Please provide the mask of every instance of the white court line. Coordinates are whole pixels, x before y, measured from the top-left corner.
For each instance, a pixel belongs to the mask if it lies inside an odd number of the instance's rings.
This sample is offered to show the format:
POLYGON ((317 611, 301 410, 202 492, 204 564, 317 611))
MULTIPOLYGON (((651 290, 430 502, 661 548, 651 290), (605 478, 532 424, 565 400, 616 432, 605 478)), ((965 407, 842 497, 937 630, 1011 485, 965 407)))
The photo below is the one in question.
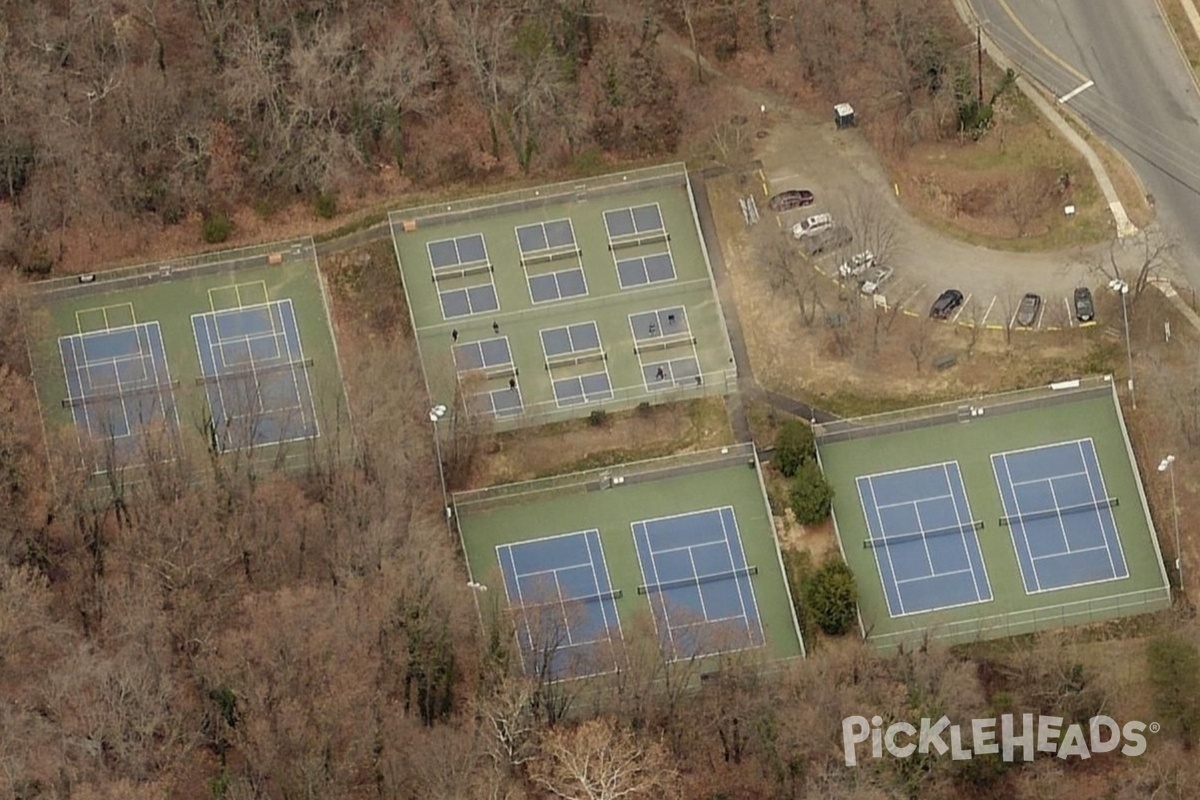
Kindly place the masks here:
POLYGON ((1025 485, 1037 483, 1041 483, 1055 480, 1088 475, 1086 471, 1066 473, 1060 475, 1056 475, 1042 478, 1037 478, 1019 481, 1012 481, 1013 486, 1025 485))
MULTIPOLYGON (((1047 554, 1039 556, 1030 556, 1035 561, 1054 558, 1060 558, 1065 556, 1102 550, 1108 550, 1107 545, 1100 545, 1081 549, 1047 554)), ((1074 584, 1065 586, 1057 588, 1069 588, 1074 584)))
POLYGON ((1081 439, 1067 440, 1048 444, 1038 445, 995 453, 991 455, 1013 455, 1061 448, 1081 442, 1092 440, 1087 437, 1081 439))
MULTIPOLYGON (((746 575, 746 585, 751 597, 752 603, 759 632, 759 645, 765 644, 765 633, 761 616, 757 603, 757 599, 751 576, 746 575)), ((745 566, 749 567, 744 544, 740 535, 740 528, 737 521, 736 510, 727 505, 733 525, 733 534, 737 539, 745 566)), ((721 517, 723 528, 724 526, 724 516, 722 512, 721 517)), ((751 644, 755 647, 753 637, 751 635, 751 644)), ((727 537, 727 541, 731 545, 731 541, 727 537)), ((748 632, 750 626, 747 624, 748 632)))
POLYGON ((1084 91, 1091 88, 1095 85, 1094 81, 1089 79, 1075 88, 1058 98, 1057 101, 1059 104, 1063 104, 1069 101, 1084 91))
MULTIPOLYGON (((880 527, 884 527, 883 521, 881 517, 878 513, 878 503, 873 484, 873 479, 867 476, 867 481, 871 494, 872 503, 876 509, 876 518, 878 519, 880 527)), ((893 583, 898 582, 897 574, 894 567, 894 563, 891 558, 890 546, 885 544, 883 549, 885 550, 889 566, 889 570, 893 583)), ((897 584, 896 590, 897 602, 900 607, 900 613, 904 614, 903 601, 897 584)), ((884 535, 886 542, 886 529, 879 532, 884 535)))
POLYGON ((713 541, 695 542, 691 544, 674 547, 659 549, 652 549, 652 554, 657 555, 681 551, 685 550, 689 550, 694 547, 699 547, 713 545, 727 544, 726 540, 711 540, 713 541))
MULTIPOLYGON (((1036 591, 1041 591, 1040 580, 1037 574, 1036 565, 1032 562, 1033 555, 1024 521, 1017 520, 1016 525, 1010 524, 1010 531, 1014 530, 1017 524, 1021 529, 1021 536, 1025 543, 1026 554, 1030 559, 1030 564, 1036 591)), ((1011 486, 1011 471, 1007 459, 1007 454, 1001 454, 1001 459, 1004 465, 1005 475, 1011 486)), ((1023 516, 1020 507, 1019 499, 1014 488, 1011 493, 1017 517, 1023 516)), ((1007 511, 1007 500, 1003 497, 1005 493, 1001 492, 1002 502, 1007 511)), ((1014 541, 1014 547, 1016 546, 1015 539, 1015 533, 1013 533, 1014 541)), ((996 464, 993 459, 993 467, 996 464)))
POLYGON ((879 505, 877 508, 881 510, 885 508, 913 505, 924 502, 947 499, 953 499, 953 495, 949 494, 917 498, 913 500, 908 500, 900 502, 879 505))
POLYGON ((973 573, 975 571, 969 567, 965 569, 954 570, 918 577, 902 579, 897 579, 897 584, 905 584, 918 582, 965 573, 973 573))
MULTIPOLYGON (((734 581, 742 612, 741 618, 744 620, 748 637, 751 637, 750 631, 748 613, 742 594, 740 578, 735 575, 734 581)), ((729 537, 729 533, 725 526, 725 522, 722 514, 720 520, 724 536, 724 540, 731 570, 736 572, 737 569, 732 552, 732 547, 729 537)))
POLYGON ((563 594, 561 584, 558 577, 558 570, 553 571, 555 585, 567 638, 567 646, 572 646, 575 644, 571 632, 566 605, 566 600, 563 594))
MULTIPOLYGON (((635 541, 635 551, 638 557, 639 568, 644 586, 657 585, 658 581, 656 566, 654 562, 654 554, 645 521, 631 522, 631 531, 635 541), (641 526, 642 535, 646 545, 647 553, 650 562, 649 567, 653 574, 653 581, 650 580, 650 575, 647 571, 647 567, 642 558, 642 548, 637 545, 638 526, 641 526)), ((658 592, 664 617, 664 622, 670 643, 672 655, 678 653, 675 643, 663 593, 658 592)), ((661 632, 657 614, 652 613, 652 619, 661 643, 661 632)), ((654 599, 647 593, 647 600, 654 612, 654 599)))
POLYGON ((958 464, 952 460, 950 461, 939 462, 913 467, 907 467, 875 473, 869 475, 857 476, 872 479, 899 474, 918 472, 929 470, 933 470, 948 464, 958 464))
MULTIPOLYGON (((509 561, 511 567, 520 607, 524 608, 523 593, 521 589, 519 573, 516 566, 512 545, 501 545, 497 547, 499 558, 499 551, 503 550, 508 553, 509 561)), ((523 613, 522 618, 524 625, 531 658, 536 657, 532 632, 529 623, 528 615, 523 613)), ((524 650, 518 645, 518 650, 522 663, 522 672, 529 674, 525 663, 524 650)), ((505 586, 506 597, 511 607, 512 599, 509 589, 507 580, 502 580, 505 586)), ((516 633, 519 645, 520 641, 519 629, 516 633)))
POLYGON ((932 563, 932 558, 928 543, 928 539, 926 535, 926 530, 922 521, 918 502, 912 502, 913 508, 918 524, 918 531, 923 548, 926 555, 929 568, 929 578, 937 574, 932 563))
MULTIPOLYGON (((584 535, 584 542, 587 550, 589 562, 593 579, 594 589, 597 596, 601 595, 595 557, 592 551, 590 537, 584 535)), ((604 622, 607 641, 611 642, 612 638, 612 630, 610 626, 607 614, 606 601, 602 599, 599 603, 602 617, 604 622)), ((612 592, 611 578, 606 573, 606 577, 608 586, 608 591, 612 592)), ((617 623, 619 627, 619 614, 617 623)), ((597 535, 597 541, 599 544, 599 538, 597 535)), ((593 641, 604 641, 599 639, 593 641)), ((604 561, 606 569, 608 567, 604 561)))
MULTIPOLYGON (((1097 519, 1105 545, 1109 550, 1109 559, 1114 578, 1124 576, 1118 576, 1104 522, 1104 509, 1096 508, 1097 519)), ((1094 485, 1082 441, 1077 443, 1079 449, 1080 457, 1087 475, 1087 481, 1093 497, 1093 501, 1099 503, 1101 499, 1096 497, 1094 485)), ((1111 506, 1108 510, 1109 517, 1112 522, 1113 535, 1117 542, 1117 546, 1120 547, 1120 538, 1111 506)), ((1089 438, 1088 442, 1097 465, 1097 470, 1099 473, 1099 458, 1094 448, 1094 444, 1089 438)), ((1122 552, 1122 561, 1128 576, 1128 568, 1122 552)), ((1103 477, 1101 472, 1100 478, 1103 489, 1103 477)), ((1103 497, 1107 497, 1106 493, 1103 497)))
MULTIPOLYGON (((966 535, 962 515, 953 492, 953 485, 947 465, 944 469, 944 474, 947 485, 951 490, 951 502, 954 509, 955 518, 959 528, 960 538, 967 564, 972 575, 972 581, 975 589, 977 601, 982 599, 977 578, 974 572, 974 566, 972 562, 970 550, 967 545, 966 535)), ((967 523, 974 522, 968 518, 967 523)))
MULTIPOLYGON (((577 564, 565 565, 552 568, 521 573, 520 577, 536 577, 554 573, 561 570, 568 570, 573 569, 586 568, 591 566, 590 562, 581 562, 577 564)), ((524 545, 524 542, 519 543, 524 545)))
POLYGON ((1065 553, 1071 553, 1072 551, 1067 534, 1062 508, 1057 499, 1057 493, 1052 479, 1048 479, 1046 482, 1049 486, 1053 503, 1055 508, 1055 517, 1063 537, 1063 541, 1065 549, 1065 553))
POLYGON ((702 613, 704 617, 704 621, 708 622, 708 616, 703 596, 702 584, 694 558, 692 548, 688 547, 688 553, 689 561, 693 570, 693 579, 694 577, 702 613))

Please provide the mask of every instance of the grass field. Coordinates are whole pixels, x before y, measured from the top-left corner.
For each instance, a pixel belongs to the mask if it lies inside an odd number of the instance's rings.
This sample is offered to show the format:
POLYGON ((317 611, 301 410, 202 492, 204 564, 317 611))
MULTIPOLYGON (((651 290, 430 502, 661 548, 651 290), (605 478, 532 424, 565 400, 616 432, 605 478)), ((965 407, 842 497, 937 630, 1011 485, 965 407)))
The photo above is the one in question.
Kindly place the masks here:
MULTIPOLYGON (((754 451, 744 446, 636 463, 559 478, 510 485, 455 496, 460 531, 472 580, 489 588, 489 593, 499 600, 512 593, 513 572, 503 575, 499 561, 510 545, 596 529, 608 577, 601 571, 598 582, 622 593, 614 602, 619 622, 611 621, 613 645, 618 647, 641 631, 662 631, 663 621, 653 614, 655 595, 636 591, 648 581, 647 558, 635 540, 634 526, 640 521, 660 519, 709 509, 730 508, 747 566, 758 569, 749 579, 765 644, 760 640, 753 649, 771 659, 799 656, 803 650, 781 564, 772 523, 756 464, 748 467, 754 451)), ((745 648, 719 641, 704 642, 697 655, 745 648)), ((708 620, 717 620, 717 612, 694 607, 690 610, 708 620)), ((671 606, 671 625, 676 625, 683 611, 671 606)), ((694 575, 705 575, 705 570, 698 567, 694 575)))
POLYGON ((120 437, 129 443, 114 465, 134 467, 147 461, 146 446, 153 426, 145 418, 166 407, 164 430, 179 425, 171 445, 201 452, 216 443, 222 450, 249 449, 257 456, 287 463, 306 457, 307 442, 349 427, 337 355, 311 241, 307 239, 98 274, 87 284, 75 278, 39 284, 30 307, 31 350, 38 392, 48 430, 77 429, 84 458, 98 472, 113 466, 111 442, 120 437), (152 359, 124 355, 119 348, 95 361, 78 342, 104 343, 123 332, 149 329, 161 343, 152 359), (140 399, 141 364, 166 361, 152 370, 168 369, 172 390, 163 390, 165 373, 150 384, 152 400, 140 399), (206 324, 219 318, 224 328, 211 339, 200 334, 206 324), (89 397, 81 412, 63 399, 89 397), (252 327, 234 331, 233 339, 222 339, 232 324, 252 327), (109 413, 115 413, 121 433, 112 433, 109 413), (118 376, 137 370, 132 384, 118 376), (202 365, 215 352, 222 361, 202 365), (265 332, 252 330, 256 322, 266 325, 265 332), (115 378, 111 395, 102 387, 115 378), (77 345, 80 362, 70 364, 77 345))
POLYGON ((724 395, 735 388, 736 370, 691 201, 686 172, 679 164, 593 180, 392 213, 389 220, 432 401, 449 405, 459 401, 508 427, 585 416, 597 408, 619 409, 704 395, 724 395), (654 235, 611 238, 606 213, 636 209, 657 209, 654 235), (531 245, 520 236, 541 236, 539 223, 547 223, 549 246, 531 245), (465 352, 479 344, 493 356, 487 359, 465 352), (630 279, 641 258, 648 264, 639 278, 630 279), (553 340, 565 341, 572 339, 557 352, 550 347, 553 340))
MULTIPOLYGON (((1075 390, 1032 390, 976 400, 971 404, 984 410, 983 415, 961 417, 954 405, 818 426, 818 450, 825 473, 835 492, 833 510, 840 546, 857 579, 864 632, 881 648, 918 640, 927 635, 953 642, 1002 637, 1161 609, 1171 603, 1166 574, 1111 383, 1097 379, 1075 390), (1006 513, 991 455, 1078 440, 1091 440, 1108 495, 1121 501, 1112 511, 1129 576, 1027 593, 1014 529, 997 523, 1006 513), (867 520, 869 502, 860 495, 858 477, 957 462, 972 516, 985 526, 975 534, 991 591, 989 600, 892 616, 885 586, 885 549, 863 547, 871 536, 867 520)), ((936 546, 930 538, 931 564, 937 560, 936 546)))

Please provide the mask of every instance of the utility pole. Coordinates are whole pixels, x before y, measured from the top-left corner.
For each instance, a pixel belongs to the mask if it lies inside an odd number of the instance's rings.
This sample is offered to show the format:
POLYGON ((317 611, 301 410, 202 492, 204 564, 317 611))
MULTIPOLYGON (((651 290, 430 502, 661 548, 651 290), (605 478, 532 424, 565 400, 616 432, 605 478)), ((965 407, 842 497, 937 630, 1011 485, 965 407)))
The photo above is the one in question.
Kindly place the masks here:
POLYGON ((978 88, 978 95, 977 102, 980 109, 982 109, 983 103, 983 77, 982 72, 983 60, 983 56, 981 34, 981 25, 977 24, 977 66, 978 88))

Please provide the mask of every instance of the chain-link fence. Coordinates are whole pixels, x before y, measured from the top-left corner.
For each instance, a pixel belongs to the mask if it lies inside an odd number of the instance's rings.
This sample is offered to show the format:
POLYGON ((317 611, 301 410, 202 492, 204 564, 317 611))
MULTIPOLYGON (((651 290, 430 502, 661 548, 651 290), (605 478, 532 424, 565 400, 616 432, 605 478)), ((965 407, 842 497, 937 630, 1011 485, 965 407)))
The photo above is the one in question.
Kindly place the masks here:
POLYGON ((577 492, 601 491, 616 486, 636 484, 701 472, 745 462, 750 467, 755 466, 755 455, 752 442, 737 445, 634 462, 482 489, 453 493, 452 500, 456 516, 480 514, 500 508, 539 502, 555 496, 577 492))

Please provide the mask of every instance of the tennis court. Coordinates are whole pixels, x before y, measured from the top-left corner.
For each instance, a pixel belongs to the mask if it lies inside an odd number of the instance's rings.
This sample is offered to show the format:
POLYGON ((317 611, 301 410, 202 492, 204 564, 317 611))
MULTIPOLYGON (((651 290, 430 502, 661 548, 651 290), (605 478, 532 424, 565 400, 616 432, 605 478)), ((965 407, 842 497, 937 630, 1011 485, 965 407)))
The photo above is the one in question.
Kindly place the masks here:
POLYGON ((743 446, 635 463, 453 495, 454 509, 472 581, 481 603, 502 602, 512 621, 514 641, 526 673, 561 680, 609 673, 628 666, 626 651, 640 635, 668 662, 697 659, 716 666, 719 658, 740 652, 751 658, 773 659, 800 656, 803 651, 753 447, 743 446), (483 589, 503 584, 503 592, 483 589))
POLYGON ((621 592, 612 589, 599 532, 593 529, 497 546, 497 558, 503 573, 505 590, 510 607, 516 609, 516 632, 522 664, 527 674, 547 674, 575 678, 615 671, 618 665, 617 654, 623 639, 615 603, 621 592), (540 646, 552 642, 550 647, 540 646))
POLYGON ((126 464, 140 461, 144 457, 142 436, 165 430, 173 440, 179 435, 179 422, 175 400, 175 384, 170 377, 160 327, 157 322, 136 322, 129 307, 130 323, 113 328, 74 333, 59 337, 57 342, 67 391, 61 405, 69 409, 80 436, 93 443, 111 443, 111 450, 104 458, 126 464))
POLYGON ((637 591, 648 598, 664 652, 669 661, 757 647, 763 643, 764 637, 751 578, 758 573, 758 565, 748 566, 737 523, 735 510, 730 506, 634 522, 632 527, 643 582, 637 591))
POLYGON ((348 430, 340 370, 312 242, 303 239, 37 283, 29 309, 37 324, 55 334, 52 339, 31 343, 37 389, 48 430, 68 425, 76 430, 83 465, 97 472, 137 467, 189 453, 249 448, 281 466, 306 460, 306 450, 288 445, 320 438, 326 430, 348 430))
POLYGON ((1161 553, 1111 379, 1093 378, 987 397, 818 425, 815 432, 821 465, 834 490, 833 513, 839 545, 857 580, 863 634, 884 649, 934 638, 954 643, 1009 636, 1159 610, 1170 605, 1170 592, 1161 553))
POLYGON ((891 617, 990 601, 992 596, 976 533, 984 525, 972 517, 957 461, 857 477, 857 488, 869 534, 863 545, 872 548, 891 617))
POLYGON ((594 408, 618 409, 726 393, 736 389, 736 370, 692 202, 690 184, 682 164, 634 172, 403 211, 388 215, 431 400, 447 404, 457 396, 466 407, 506 428, 589 415, 594 408), (631 322, 662 311, 676 315, 682 335, 642 337, 631 322), (487 347, 502 336, 507 341, 509 360, 497 369, 490 358, 464 358, 462 352, 487 347))
POLYGON ((201 371, 200 383, 205 386, 211 416, 221 451, 315 438, 319 431, 309 374, 292 302, 286 299, 244 307, 218 310, 192 315, 192 322, 201 371))
POLYGON ((992 460, 1005 514, 1000 522, 1009 527, 1027 594, 1129 577, 1112 508, 1118 504, 1118 499, 1107 495, 1093 441, 1089 438, 994 454, 992 460))

